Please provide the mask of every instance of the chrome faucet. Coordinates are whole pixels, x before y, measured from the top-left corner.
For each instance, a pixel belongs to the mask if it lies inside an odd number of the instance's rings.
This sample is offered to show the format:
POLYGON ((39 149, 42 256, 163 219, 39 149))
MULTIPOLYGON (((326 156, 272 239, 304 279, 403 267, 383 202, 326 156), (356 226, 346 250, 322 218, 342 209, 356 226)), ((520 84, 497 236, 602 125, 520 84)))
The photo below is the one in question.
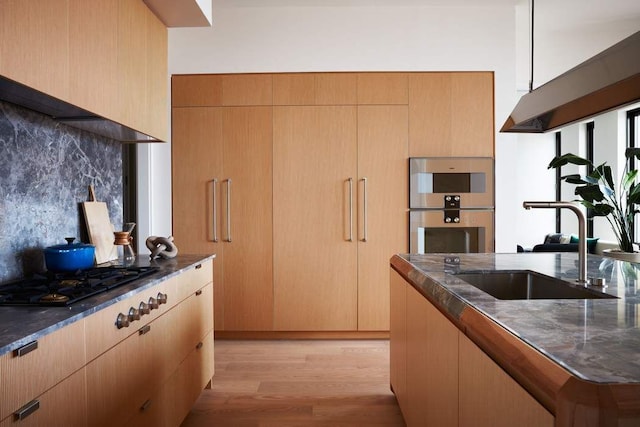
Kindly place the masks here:
POLYGON ((587 256, 586 233, 586 221, 585 216, 578 204, 572 202, 558 201, 523 201, 523 207, 528 210, 532 208, 564 208, 572 210, 578 216, 579 230, 579 240, 578 244, 579 260, 579 275, 578 282, 586 287, 591 283, 587 278, 587 256))

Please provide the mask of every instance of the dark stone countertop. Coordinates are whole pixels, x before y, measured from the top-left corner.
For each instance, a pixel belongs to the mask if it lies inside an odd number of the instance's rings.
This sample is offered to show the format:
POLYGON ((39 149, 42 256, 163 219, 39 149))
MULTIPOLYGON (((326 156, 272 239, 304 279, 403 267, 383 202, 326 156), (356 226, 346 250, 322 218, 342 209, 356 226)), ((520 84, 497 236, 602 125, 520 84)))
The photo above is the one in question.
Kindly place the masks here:
POLYGON ((198 264, 215 258, 215 255, 180 255, 170 260, 158 259, 152 261, 146 256, 137 257, 136 266, 159 266, 159 271, 145 277, 103 293, 88 298, 66 307, 22 307, 0 306, 0 356, 92 314, 111 305, 138 293, 193 267, 198 264))
POLYGON ((511 254, 398 255, 392 258, 391 263, 398 271, 402 270, 415 288, 433 302, 455 322, 469 308, 475 309, 580 379, 598 384, 640 384, 640 279, 640 264, 633 264, 593 255, 588 255, 588 276, 606 278, 606 288, 594 288, 619 298, 614 299, 532 300, 499 300, 456 277, 455 273, 466 271, 529 270, 572 281, 578 277, 576 253, 522 253, 511 254))

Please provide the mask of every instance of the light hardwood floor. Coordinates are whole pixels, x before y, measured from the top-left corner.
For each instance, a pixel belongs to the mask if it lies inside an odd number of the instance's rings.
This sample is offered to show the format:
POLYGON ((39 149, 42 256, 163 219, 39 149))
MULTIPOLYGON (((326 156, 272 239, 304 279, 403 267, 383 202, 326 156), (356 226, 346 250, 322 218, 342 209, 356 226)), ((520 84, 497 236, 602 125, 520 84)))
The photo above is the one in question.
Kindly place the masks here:
POLYGON ((337 340, 215 341, 215 374, 212 389, 204 390, 181 427, 220 426, 258 426, 262 427, 313 426, 405 426, 395 398, 389 388, 389 342, 385 340, 345 341, 337 340))

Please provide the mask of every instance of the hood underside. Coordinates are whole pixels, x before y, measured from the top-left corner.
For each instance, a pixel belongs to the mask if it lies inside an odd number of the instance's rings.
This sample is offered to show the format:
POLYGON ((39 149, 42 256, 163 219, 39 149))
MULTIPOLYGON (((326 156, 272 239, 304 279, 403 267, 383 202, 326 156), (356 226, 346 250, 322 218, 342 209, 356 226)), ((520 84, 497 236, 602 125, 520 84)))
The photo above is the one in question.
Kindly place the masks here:
POLYGON ((7 102, 47 115, 64 124, 112 139, 123 142, 158 142, 159 140, 155 138, 121 124, 94 114, 88 111, 14 81, 4 77, 0 76, 0 100, 7 102))
POLYGON ((636 102, 640 99, 640 31, 634 34, 522 97, 502 127, 500 132, 542 133, 636 102))

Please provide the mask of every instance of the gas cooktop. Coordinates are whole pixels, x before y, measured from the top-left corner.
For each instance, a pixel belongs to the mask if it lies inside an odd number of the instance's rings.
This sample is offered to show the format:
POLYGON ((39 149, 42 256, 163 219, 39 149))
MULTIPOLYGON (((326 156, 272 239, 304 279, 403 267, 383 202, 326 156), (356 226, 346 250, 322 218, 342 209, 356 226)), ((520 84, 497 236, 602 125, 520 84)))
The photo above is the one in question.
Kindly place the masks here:
POLYGON ((128 267, 108 266, 68 273, 51 273, 0 285, 0 305, 27 306, 67 306, 81 300, 131 282, 158 271, 158 267, 142 267, 132 266, 128 267))

